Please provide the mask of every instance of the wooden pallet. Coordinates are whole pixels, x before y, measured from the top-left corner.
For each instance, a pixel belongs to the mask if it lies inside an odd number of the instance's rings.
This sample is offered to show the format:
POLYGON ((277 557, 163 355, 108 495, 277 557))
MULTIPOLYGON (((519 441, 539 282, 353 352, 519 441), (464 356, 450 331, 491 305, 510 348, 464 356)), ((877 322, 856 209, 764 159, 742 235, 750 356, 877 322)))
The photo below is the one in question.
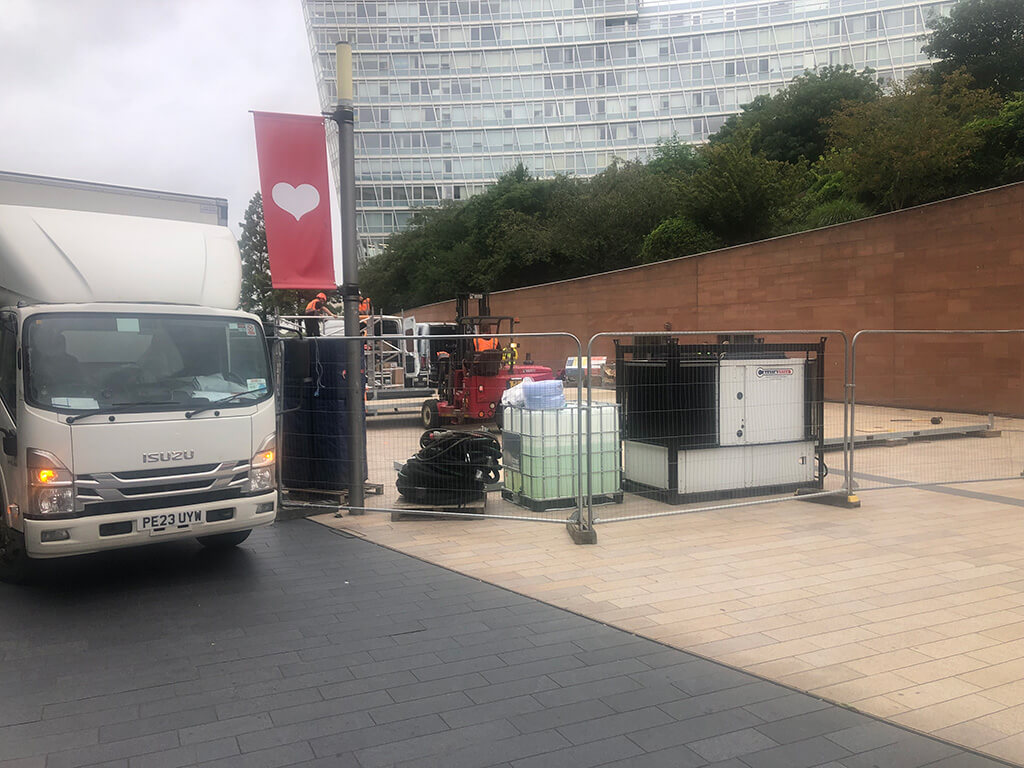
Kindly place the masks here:
POLYGON ((486 513, 486 495, 481 499, 461 504, 439 505, 428 505, 409 502, 401 497, 394 503, 391 520, 395 522, 405 519, 467 519, 466 514, 480 515, 486 513), (423 514, 424 510, 435 514, 423 514), (452 514, 442 514, 448 511, 452 514))
MULTIPOLYGON (((572 510, 576 508, 577 498, 570 498, 537 500, 507 489, 501 490, 502 498, 518 506, 526 508, 537 513, 560 510, 572 510)), ((593 505, 616 504, 623 504, 624 496, 622 490, 614 493, 594 495, 592 499, 593 505)), ((586 497, 583 498, 584 504, 586 503, 586 497)))
MULTIPOLYGON (((321 514, 324 507, 342 507, 347 506, 349 493, 348 489, 337 489, 333 490, 285 488, 281 490, 282 507, 291 507, 295 509, 307 508, 311 510, 308 514, 321 514)), ((364 483, 364 495, 383 495, 384 489, 383 484, 375 483, 364 483)))

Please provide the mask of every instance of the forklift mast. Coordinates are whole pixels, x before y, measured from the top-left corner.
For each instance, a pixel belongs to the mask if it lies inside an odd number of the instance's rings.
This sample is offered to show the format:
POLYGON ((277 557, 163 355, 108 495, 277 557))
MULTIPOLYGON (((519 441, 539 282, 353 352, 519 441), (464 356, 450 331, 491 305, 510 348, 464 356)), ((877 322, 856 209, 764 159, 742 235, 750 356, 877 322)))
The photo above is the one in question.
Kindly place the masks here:
POLYGON ((456 323, 461 325, 464 319, 490 316, 489 293, 485 292, 483 293, 463 293, 457 294, 456 301, 456 323), (476 315, 470 315, 469 304, 471 300, 477 300, 477 311, 476 315))

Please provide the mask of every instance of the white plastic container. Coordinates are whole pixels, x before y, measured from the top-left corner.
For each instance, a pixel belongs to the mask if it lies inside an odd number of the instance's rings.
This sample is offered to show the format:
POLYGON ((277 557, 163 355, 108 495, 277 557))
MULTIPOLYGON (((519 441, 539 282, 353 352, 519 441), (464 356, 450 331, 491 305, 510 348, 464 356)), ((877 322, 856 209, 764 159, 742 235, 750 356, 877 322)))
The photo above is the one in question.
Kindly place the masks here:
POLYGON ((524 408, 534 410, 560 409, 566 406, 563 385, 561 380, 547 380, 543 381, 523 381, 521 385, 524 397, 524 408))

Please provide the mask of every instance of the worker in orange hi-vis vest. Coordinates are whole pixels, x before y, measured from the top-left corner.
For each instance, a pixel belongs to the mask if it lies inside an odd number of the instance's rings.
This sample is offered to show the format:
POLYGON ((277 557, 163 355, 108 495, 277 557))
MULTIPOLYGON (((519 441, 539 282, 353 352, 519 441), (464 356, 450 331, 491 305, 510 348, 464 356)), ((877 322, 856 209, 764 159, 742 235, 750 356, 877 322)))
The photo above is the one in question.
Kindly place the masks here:
POLYGON ((364 298, 360 293, 360 301, 358 309, 360 316, 367 316, 372 314, 372 307, 371 302, 369 298, 364 298))
MULTIPOLYGON (((305 310, 305 315, 324 315, 337 317, 326 305, 327 297, 325 293, 320 292, 311 301, 307 303, 305 310)), ((312 317, 305 318, 306 336, 321 336, 321 321, 312 317)))
MULTIPOLYGON (((480 336, 474 337, 473 342, 474 351, 480 352, 500 349, 499 339, 485 335, 480 336)), ((494 332, 494 326, 491 324, 483 324, 480 329, 480 334, 488 334, 494 332)))

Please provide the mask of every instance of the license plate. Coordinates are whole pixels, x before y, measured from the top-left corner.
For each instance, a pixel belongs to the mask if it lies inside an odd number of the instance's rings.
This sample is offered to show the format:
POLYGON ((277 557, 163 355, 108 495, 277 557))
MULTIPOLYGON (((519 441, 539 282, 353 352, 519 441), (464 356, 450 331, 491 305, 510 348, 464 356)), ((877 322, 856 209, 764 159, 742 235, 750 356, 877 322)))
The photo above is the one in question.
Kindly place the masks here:
POLYGON ((509 379, 508 382, 508 387, 510 388, 519 384, 522 382, 522 379, 509 379))
POLYGON ((169 513, 157 513, 143 516, 139 522, 139 531, 149 531, 151 535, 176 532, 189 529, 195 524, 202 523, 202 513, 199 509, 169 513))

